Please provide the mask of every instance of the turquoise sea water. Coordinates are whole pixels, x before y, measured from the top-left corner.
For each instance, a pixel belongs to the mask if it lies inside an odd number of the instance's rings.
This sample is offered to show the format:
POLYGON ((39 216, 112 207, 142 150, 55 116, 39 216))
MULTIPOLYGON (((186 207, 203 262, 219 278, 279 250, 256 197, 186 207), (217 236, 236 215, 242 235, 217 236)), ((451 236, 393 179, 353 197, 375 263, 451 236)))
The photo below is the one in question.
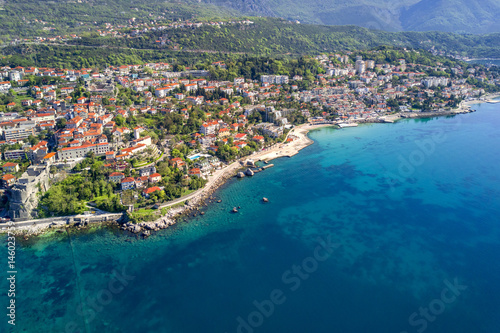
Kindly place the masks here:
MULTIPOLYGON (((500 107, 484 104, 476 107, 478 112, 454 117, 403 121, 393 124, 376 124, 338 130, 326 128, 309 133, 316 142, 294 157, 274 160, 275 167, 250 178, 230 181, 215 194, 223 201, 207 208, 205 215, 157 233, 145 240, 107 229, 94 232, 43 238, 17 249, 17 313, 15 330, 9 326, 5 314, 0 324, 1 332, 253 332, 370 332, 374 333, 427 332, 451 333, 464 332, 491 333, 500 331, 500 107), (229 212, 235 206, 241 206, 240 212, 234 215, 229 212), (270 199, 269 204, 260 202, 264 196, 270 199)), ((7 307, 7 281, 0 282, 2 308, 7 307)))

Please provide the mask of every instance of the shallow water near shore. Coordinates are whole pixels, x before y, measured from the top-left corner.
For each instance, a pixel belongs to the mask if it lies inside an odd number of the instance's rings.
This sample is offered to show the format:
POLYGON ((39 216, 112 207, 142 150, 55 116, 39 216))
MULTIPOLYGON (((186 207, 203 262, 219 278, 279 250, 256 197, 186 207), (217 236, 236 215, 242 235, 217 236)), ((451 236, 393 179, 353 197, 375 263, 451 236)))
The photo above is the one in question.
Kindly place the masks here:
MULTIPOLYGON (((0 324, 0 332, 353 332, 440 332, 500 332, 500 221, 500 105, 482 104, 474 107, 478 112, 445 118, 406 120, 393 124, 370 124, 340 130, 324 128, 308 134, 316 142, 293 157, 274 160, 275 167, 251 177, 230 180, 214 194, 223 202, 210 204, 205 214, 156 233, 144 240, 110 228, 40 238, 17 249, 16 327, 9 327, 5 314, 0 324), (242 206, 238 213, 229 213, 236 206, 242 206), (262 203, 263 196, 269 198, 269 203, 262 203), (327 259, 325 248, 332 253, 327 259)), ((7 280, 0 281, 2 307, 6 305, 7 280)))

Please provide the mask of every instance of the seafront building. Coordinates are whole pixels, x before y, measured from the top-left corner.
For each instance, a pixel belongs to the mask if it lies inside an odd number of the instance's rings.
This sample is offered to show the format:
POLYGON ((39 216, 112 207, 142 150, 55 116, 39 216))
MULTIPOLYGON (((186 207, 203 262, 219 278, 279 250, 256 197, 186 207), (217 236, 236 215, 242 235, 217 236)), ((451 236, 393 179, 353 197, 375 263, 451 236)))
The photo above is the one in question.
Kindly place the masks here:
MULTIPOLYGON (((32 180, 45 174, 41 171, 28 171, 26 161, 37 167, 57 170, 73 167, 87 156, 102 157, 110 171, 109 182, 119 185, 119 191, 134 190, 140 195, 140 189, 163 181, 166 177, 155 170, 158 162, 164 160, 184 174, 183 182, 187 183, 191 177, 206 178, 221 165, 219 152, 229 147, 233 155, 245 154, 283 138, 289 128, 301 122, 322 123, 364 121, 384 121, 386 115, 394 113, 419 113, 425 107, 434 110, 450 110, 460 100, 481 96, 485 91, 470 84, 469 76, 480 82, 490 82, 500 85, 499 79, 479 68, 444 68, 442 64, 431 66, 409 63, 402 59, 389 63, 376 63, 367 52, 364 57, 337 54, 321 55, 315 58, 323 73, 306 78, 311 82, 307 88, 303 84, 304 76, 264 74, 256 80, 239 76, 230 81, 214 80, 207 69, 173 72, 169 63, 111 66, 100 71, 85 69, 16 68, 4 67, 0 69, 0 80, 0 89, 12 89, 12 79, 26 95, 21 102, 5 104, 6 112, 0 115, 0 133, 4 160, 22 165, 22 170, 6 181, 16 192, 12 213, 18 218, 27 218, 33 215, 36 204, 26 205, 24 193, 33 193, 32 180), (161 117, 171 117, 180 128, 190 128, 189 133, 183 132, 182 139, 156 127, 161 117), (29 86, 28 76, 59 76, 62 81, 56 85, 29 86), (127 106, 115 92, 126 87, 141 101, 127 106), (187 147, 189 152, 196 152, 193 160, 171 155, 176 146, 187 147), (453 73, 455 77, 435 76, 440 72, 453 73), (198 157, 211 154, 215 160, 198 157), (435 98, 435 88, 439 88, 439 98, 435 98), (84 95, 74 95, 75 91, 85 91, 84 95)), ((214 62, 212 66, 224 71, 227 66, 222 62, 214 62)))

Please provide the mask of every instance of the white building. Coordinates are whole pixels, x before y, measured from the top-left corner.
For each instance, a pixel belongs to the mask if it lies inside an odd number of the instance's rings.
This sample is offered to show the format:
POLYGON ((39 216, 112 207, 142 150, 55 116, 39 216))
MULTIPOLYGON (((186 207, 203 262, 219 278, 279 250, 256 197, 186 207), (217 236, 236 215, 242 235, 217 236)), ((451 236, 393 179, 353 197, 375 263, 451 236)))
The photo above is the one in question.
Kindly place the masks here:
POLYGON ((88 152, 92 152, 96 155, 103 155, 110 150, 108 143, 101 143, 97 144, 89 144, 80 146, 72 147, 65 147, 58 151, 58 160, 71 160, 80 158, 84 158, 88 152))
POLYGON ((357 74, 361 74, 365 72, 366 68, 365 62, 362 60, 357 60, 355 64, 355 69, 357 74))
POLYGON ((11 83, 8 81, 3 81, 5 82, 0 82, 0 91, 8 91, 11 87, 11 83))
POLYGON ((261 75, 261 81, 262 83, 279 84, 288 84, 289 80, 289 77, 286 75, 261 75))
POLYGON ((449 79, 444 77, 429 77, 427 78, 422 80, 422 84, 427 88, 433 87, 436 86, 444 86, 448 85, 449 79))

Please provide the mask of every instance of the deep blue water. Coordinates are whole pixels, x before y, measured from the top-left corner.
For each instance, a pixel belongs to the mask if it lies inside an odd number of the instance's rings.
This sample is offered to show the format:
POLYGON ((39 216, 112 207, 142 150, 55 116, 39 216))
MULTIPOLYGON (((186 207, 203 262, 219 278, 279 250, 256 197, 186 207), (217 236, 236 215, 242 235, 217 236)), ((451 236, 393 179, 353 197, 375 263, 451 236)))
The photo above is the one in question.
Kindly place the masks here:
MULTIPOLYGON (((216 194, 223 202, 208 207, 205 215, 157 233, 145 240, 105 229, 90 233, 45 237, 17 249, 17 313, 15 330, 8 326, 4 314, 0 327, 0 332, 194 332, 340 332, 344 333, 457 332, 500 333, 500 107, 484 104, 476 107, 478 112, 454 117, 403 121, 393 124, 376 124, 338 130, 326 128, 309 133, 316 142, 294 157, 274 160, 275 167, 250 178, 229 181, 216 194), (228 213, 233 206, 242 206, 238 214, 228 213), (266 205, 260 201, 264 196, 271 200, 266 205)), ((6 307, 6 280, 0 281, 2 309, 6 307)))

